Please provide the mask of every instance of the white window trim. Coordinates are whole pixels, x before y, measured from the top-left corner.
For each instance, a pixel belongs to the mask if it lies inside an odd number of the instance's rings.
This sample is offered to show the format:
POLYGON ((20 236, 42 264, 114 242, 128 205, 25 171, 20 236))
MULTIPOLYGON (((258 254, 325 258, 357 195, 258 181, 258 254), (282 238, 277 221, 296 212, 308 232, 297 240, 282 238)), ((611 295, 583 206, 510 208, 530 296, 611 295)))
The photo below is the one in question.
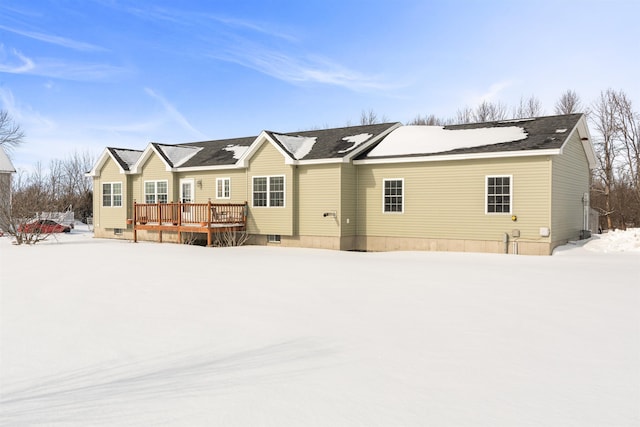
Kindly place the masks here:
POLYGON ((221 178, 216 178, 216 184, 215 189, 216 195, 216 199, 231 199, 231 178, 229 177, 219 177, 221 178), (218 188, 219 182, 223 182, 225 181, 229 182, 228 183, 228 187, 229 189, 228 196, 219 196, 218 192, 218 188))
POLYGON ((252 188, 251 195, 251 199, 252 207, 259 208, 282 208, 286 207, 286 175, 257 175, 251 177, 251 184, 252 188), (271 182, 271 178, 277 178, 279 177, 283 178, 283 206, 271 206, 270 193, 271 182), (267 202, 266 206, 255 206, 254 203, 255 199, 253 185, 254 187, 254 180, 257 178, 267 178, 267 184, 266 195, 267 197, 266 202, 267 202))
POLYGON ((402 214, 404 213, 405 203, 405 196, 406 192, 405 187, 404 178, 384 178, 382 188, 382 210, 383 214, 387 215, 402 214), (402 207, 401 211, 385 211, 385 183, 388 181, 401 181, 402 185, 402 207))
POLYGON ((484 206, 486 215, 511 215, 514 210, 513 207, 514 206, 513 191, 514 186, 513 175, 504 174, 504 175, 497 174, 495 175, 485 175, 485 183, 484 206), (509 178, 509 212, 488 212, 488 188, 489 184, 488 183, 489 178, 509 178))
POLYGON ((124 199, 123 182, 102 182, 100 188, 102 193, 101 204, 101 208, 119 208, 123 207, 124 203, 124 199), (113 185, 116 184, 120 184, 120 188, 121 190, 120 194, 121 202, 119 206, 115 206, 113 202, 114 198, 113 185), (110 203, 109 207, 104 205, 104 192, 103 187, 106 183, 111 186, 110 203))
POLYGON ((154 187, 155 203, 158 203, 158 198, 157 183, 162 182, 166 183, 167 189, 167 194, 166 192, 167 198, 167 203, 171 202, 170 198, 169 197, 170 192, 169 189, 168 180, 147 180, 143 182, 143 195, 146 205, 146 195, 147 197, 146 188, 146 184, 152 182, 154 183, 154 187))

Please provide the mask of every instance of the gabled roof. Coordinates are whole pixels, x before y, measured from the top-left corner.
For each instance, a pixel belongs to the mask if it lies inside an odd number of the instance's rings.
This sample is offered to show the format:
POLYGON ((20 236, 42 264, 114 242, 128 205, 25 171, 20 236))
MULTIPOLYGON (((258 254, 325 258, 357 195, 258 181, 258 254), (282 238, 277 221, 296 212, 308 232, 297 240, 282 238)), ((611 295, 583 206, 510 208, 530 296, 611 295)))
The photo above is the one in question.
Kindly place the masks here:
POLYGON ((200 149, 198 153, 182 164, 180 168, 197 168, 210 167, 231 166, 235 165, 238 160, 246 151, 258 136, 219 140, 196 142, 181 145, 185 146, 196 147, 200 149))
POLYGON ((245 167, 248 161, 263 143, 268 142, 274 145, 283 155, 287 164, 335 163, 348 161, 377 142, 387 134, 401 125, 400 123, 385 123, 380 124, 355 126, 288 133, 280 133, 272 131, 263 131, 251 145, 245 154, 238 160, 238 166, 245 167))
POLYGON ((134 150, 128 149, 114 148, 108 147, 107 149, 110 153, 113 158, 119 165, 124 171, 129 171, 139 158, 142 153, 142 150, 134 150))
POLYGON ((100 171, 108 159, 111 158, 118 166, 121 173, 128 173, 132 170, 133 166, 143 153, 141 150, 124 149, 122 148, 107 147, 99 157, 96 163, 89 173, 88 171, 87 176, 100 176, 100 171))
POLYGON ((365 125, 287 133, 280 133, 269 131, 265 131, 270 137, 277 144, 295 160, 305 160, 339 159, 350 157, 368 147, 395 128, 399 127, 400 123, 385 123, 381 124, 365 125))
POLYGON ((187 143, 174 145, 150 143, 144 151, 115 148, 107 148, 89 175, 99 177, 99 171, 108 157, 114 158, 123 173, 140 173, 141 167, 153 153, 158 155, 168 170, 198 170, 240 168, 247 167, 249 161, 264 143, 270 143, 284 156, 286 164, 307 164, 345 162, 354 160, 354 164, 429 161, 456 159, 560 154, 567 141, 576 133, 581 140, 591 168, 595 167, 596 159, 584 114, 571 114, 525 119, 442 126, 403 126, 399 123, 388 123, 286 133, 263 131, 258 136, 187 143))
POLYGON ((16 172, 15 168, 12 163, 2 146, 0 146, 0 173, 12 173, 16 172))
POLYGON ((576 131, 578 133, 591 167, 595 166, 595 156, 583 113, 564 115, 540 117, 525 119, 441 126, 404 126, 393 131, 378 144, 358 157, 357 163, 381 163, 397 161, 424 161, 445 160, 457 158, 504 157, 528 155, 559 154, 565 144, 576 131))

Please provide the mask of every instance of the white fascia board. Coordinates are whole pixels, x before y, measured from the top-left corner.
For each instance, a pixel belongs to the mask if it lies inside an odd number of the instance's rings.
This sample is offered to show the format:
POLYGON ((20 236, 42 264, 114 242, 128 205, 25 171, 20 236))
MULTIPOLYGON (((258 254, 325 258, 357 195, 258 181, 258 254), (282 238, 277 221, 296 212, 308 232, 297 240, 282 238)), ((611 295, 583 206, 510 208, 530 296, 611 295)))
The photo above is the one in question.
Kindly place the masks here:
POLYGON ((296 160, 291 164, 304 166, 305 165, 331 164, 349 163, 349 160, 344 158, 315 159, 311 160, 296 160))
POLYGON ((236 164, 227 165, 205 166, 180 167, 173 169, 177 172, 187 172, 208 171, 228 170, 241 169, 245 169, 246 167, 240 165, 236 164))
POLYGON ((126 174, 127 172, 122 168, 120 164, 113 156, 109 149, 105 148, 94 166, 86 175, 90 177, 100 177, 100 172, 102 168, 108 159, 111 158, 117 166, 121 174, 126 174))
POLYGON ((381 140, 393 131, 398 128, 404 126, 399 122, 397 123, 378 135, 377 137, 373 138, 369 141, 359 146, 346 155, 344 158, 345 163, 350 161, 364 151, 369 148, 374 144, 381 140))
POLYGON ((158 153, 152 143, 149 143, 138 160, 131 169, 130 174, 137 174, 141 173, 140 168, 151 156, 154 152, 158 156, 165 165, 165 170, 171 172, 176 170, 170 166, 165 160, 162 154, 158 153))
POLYGON ((557 155, 562 154, 562 149, 549 149, 547 150, 540 150, 518 151, 490 153, 479 153, 451 155, 440 155, 428 156, 406 157, 382 158, 357 160, 353 161, 353 165, 380 164, 388 164, 407 163, 426 162, 455 161, 477 159, 502 158, 527 157, 553 155, 557 155))
POLYGON ((568 134, 560 149, 562 154, 564 148, 571 138, 576 132, 587 158, 588 164, 591 170, 595 168, 598 162, 594 147, 593 146, 591 137, 584 114, 582 116, 573 128, 568 134))
POLYGON ((598 161, 594 146, 593 147, 592 138, 586 121, 586 117, 587 116, 583 115, 576 126, 578 131, 583 148, 587 157, 590 169, 594 169, 598 166, 598 161))
POLYGON ((272 139, 266 131, 262 131, 255 140, 249 147, 236 163, 236 166, 240 168, 248 168, 248 163, 251 158, 255 153, 261 147, 263 143, 268 142, 272 144, 285 158, 285 164, 295 164, 296 160, 291 157, 281 146, 272 139))

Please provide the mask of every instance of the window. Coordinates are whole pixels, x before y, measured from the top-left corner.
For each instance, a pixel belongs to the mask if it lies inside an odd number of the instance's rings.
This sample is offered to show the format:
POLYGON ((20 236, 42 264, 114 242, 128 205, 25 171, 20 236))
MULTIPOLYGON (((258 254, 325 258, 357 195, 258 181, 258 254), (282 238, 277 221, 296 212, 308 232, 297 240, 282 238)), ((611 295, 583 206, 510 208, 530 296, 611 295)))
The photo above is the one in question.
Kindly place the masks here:
POLYGON ((102 183, 102 207, 122 207, 122 183, 118 182, 113 183, 102 183))
POLYGON ((504 213, 511 214, 512 185, 511 184, 512 176, 486 176, 486 213, 504 213))
POLYGON ((403 179, 383 179, 383 211, 390 213, 403 213, 403 179))
POLYGON ((144 185, 145 193, 145 203, 149 204, 162 203, 168 203, 168 181, 145 181, 144 185))
POLYGON ((258 207, 283 207, 285 204, 285 176, 271 176, 269 177, 253 177, 253 206, 258 207))
POLYGON ((281 243, 281 235, 273 235, 269 234, 271 235, 267 235, 267 242, 270 243, 281 243))
POLYGON ((216 199, 230 199, 230 178, 216 178, 216 199))

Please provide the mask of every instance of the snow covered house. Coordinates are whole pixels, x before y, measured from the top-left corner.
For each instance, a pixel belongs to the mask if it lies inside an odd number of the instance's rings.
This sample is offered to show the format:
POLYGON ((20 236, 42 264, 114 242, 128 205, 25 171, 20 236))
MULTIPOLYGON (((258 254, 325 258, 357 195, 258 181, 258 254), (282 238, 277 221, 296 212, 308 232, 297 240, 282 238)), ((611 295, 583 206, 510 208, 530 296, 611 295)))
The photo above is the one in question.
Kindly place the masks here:
POLYGON ((0 147, 0 209, 5 210, 10 206, 11 200, 11 186, 12 174, 16 172, 15 168, 1 145, 0 147))
POLYGON ((588 226, 590 171, 595 165, 595 155, 584 115, 574 114, 517 120, 445 126, 402 126, 400 122, 290 133, 265 131, 254 137, 169 145, 150 143, 143 151, 107 147, 90 173, 94 180, 94 224, 96 236, 151 240, 182 241, 185 233, 205 233, 210 243, 212 234, 229 229, 244 229, 252 238, 251 243, 350 250, 436 250, 536 254, 550 254, 554 247, 580 237, 588 226))

